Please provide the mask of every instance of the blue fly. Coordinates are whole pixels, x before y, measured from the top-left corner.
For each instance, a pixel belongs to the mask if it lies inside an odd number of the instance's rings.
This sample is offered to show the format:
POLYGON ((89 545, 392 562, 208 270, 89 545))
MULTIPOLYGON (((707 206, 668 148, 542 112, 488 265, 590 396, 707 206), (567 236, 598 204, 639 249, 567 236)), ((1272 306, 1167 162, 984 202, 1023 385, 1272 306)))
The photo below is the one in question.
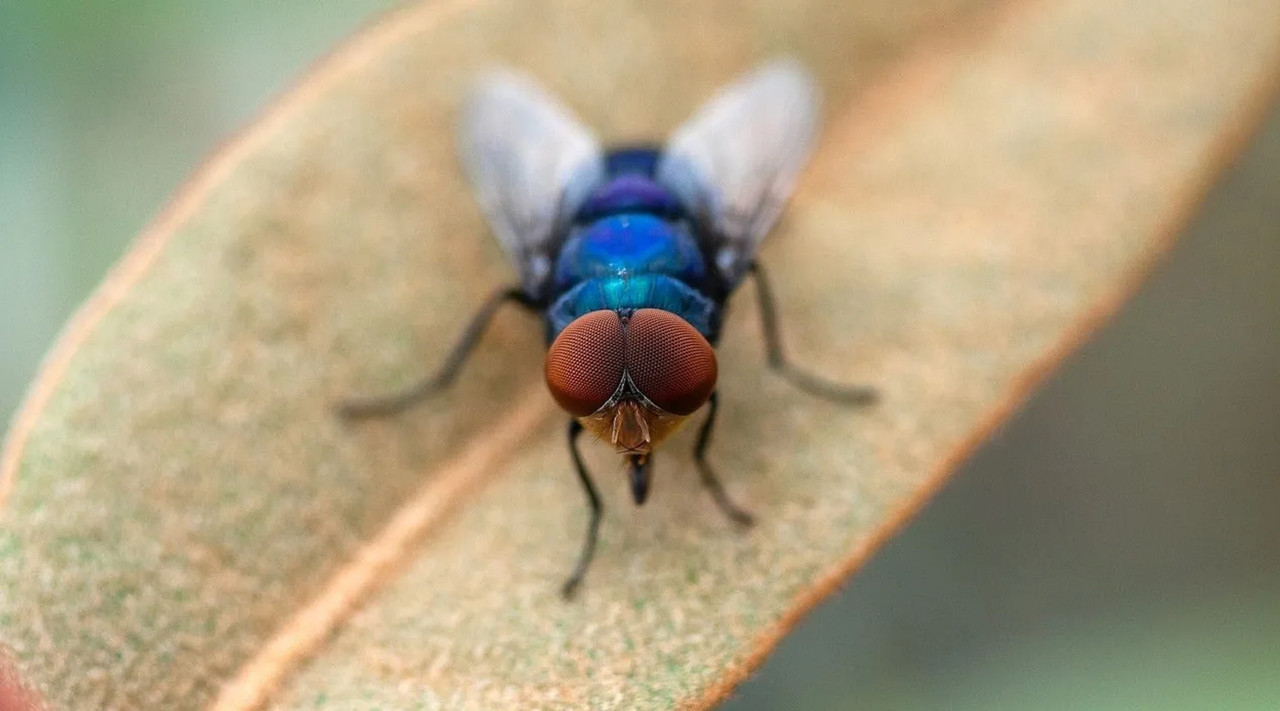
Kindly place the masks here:
POLYGON ((713 347, 719 340, 727 299, 748 275, 755 278, 768 364, 807 392, 854 404, 873 402, 876 393, 868 387, 833 385, 794 368, 785 358, 769 283, 755 255, 760 243, 775 223, 810 152, 817 125, 819 98, 814 80, 797 62, 785 58, 766 64, 724 88, 660 146, 628 146, 608 150, 565 108, 528 78, 511 73, 495 73, 479 81, 461 119, 461 153, 480 206, 507 255, 519 269, 521 284, 497 290, 481 307, 439 371, 403 393, 343 404, 342 414, 354 418, 395 414, 450 385, 500 305, 512 301, 543 316, 548 348, 544 371, 549 391, 569 415, 568 438, 573 462, 592 511, 577 564, 562 588, 566 598, 576 591, 594 554, 602 509, 601 499, 578 450, 578 438, 585 428, 625 455, 634 503, 644 503, 651 483, 651 456, 654 448, 705 404, 708 411, 695 440, 694 458, 702 481, 721 510, 737 523, 749 524, 753 517, 728 497, 706 457, 717 412, 717 361, 713 347))

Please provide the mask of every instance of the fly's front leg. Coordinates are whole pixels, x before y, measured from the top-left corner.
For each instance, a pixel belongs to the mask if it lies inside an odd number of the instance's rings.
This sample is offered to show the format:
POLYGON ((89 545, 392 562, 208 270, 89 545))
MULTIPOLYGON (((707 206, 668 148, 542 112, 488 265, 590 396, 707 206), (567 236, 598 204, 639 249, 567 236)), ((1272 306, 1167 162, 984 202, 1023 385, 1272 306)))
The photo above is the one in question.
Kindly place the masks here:
POLYGON ((586 537, 580 552, 577 563, 562 588, 562 596, 566 599, 571 599, 579 587, 594 555, 603 508, 600 497, 582 460, 578 447, 578 438, 584 428, 577 420, 571 420, 568 429, 569 448, 575 465, 576 471, 589 503, 591 511, 586 537))
POLYGON ((833 383, 798 369, 788 361, 784 353, 772 290, 763 268, 758 262, 753 262, 749 269, 755 280, 768 364, 796 387, 813 395, 850 405, 865 405, 873 403, 877 398, 877 390, 868 386, 833 383))
POLYGON ((406 390, 386 396, 352 399, 338 404, 337 411, 343 418, 356 419, 395 415, 437 394, 452 384, 470 354, 500 307, 507 302, 514 302, 531 309, 537 307, 524 291, 517 287, 504 287, 491 294, 472 319, 439 370, 406 390))
POLYGON ((755 521, 752 514, 734 503, 728 496, 718 478, 705 457, 718 411, 718 394, 714 390, 709 399, 709 414, 700 429, 695 446, 694 459, 703 484, 709 491, 719 508, 733 521, 744 526, 749 526, 755 521))

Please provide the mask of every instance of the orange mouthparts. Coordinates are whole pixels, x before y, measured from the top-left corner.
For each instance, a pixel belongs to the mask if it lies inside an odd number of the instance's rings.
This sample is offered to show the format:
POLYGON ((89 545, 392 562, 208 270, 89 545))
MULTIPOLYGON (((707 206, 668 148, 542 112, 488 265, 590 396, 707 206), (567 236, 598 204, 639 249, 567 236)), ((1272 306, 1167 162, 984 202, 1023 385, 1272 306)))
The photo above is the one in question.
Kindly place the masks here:
POLYGON ((584 427, 602 440, 611 443, 619 454, 636 455, 648 455, 659 444, 683 425, 687 417, 659 411, 646 406, 638 401, 626 399, 589 416, 578 418, 584 427))
POLYGON ((622 401, 614 409, 614 414, 609 438, 619 453, 647 454, 651 451, 652 434, 649 422, 645 414, 646 408, 633 401, 622 401))

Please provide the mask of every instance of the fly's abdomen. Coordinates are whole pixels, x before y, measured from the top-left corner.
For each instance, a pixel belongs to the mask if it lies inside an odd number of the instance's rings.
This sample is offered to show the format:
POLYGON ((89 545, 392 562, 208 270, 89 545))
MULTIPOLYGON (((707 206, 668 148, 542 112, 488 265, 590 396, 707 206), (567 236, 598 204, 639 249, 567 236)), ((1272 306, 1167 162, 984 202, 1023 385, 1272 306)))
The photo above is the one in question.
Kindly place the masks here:
POLYGON ((579 223, 591 222, 607 216, 625 213, 644 213, 670 220, 678 219, 684 216, 684 209, 672 193, 643 175, 626 174, 614 178, 591 194, 579 209, 576 217, 579 223))

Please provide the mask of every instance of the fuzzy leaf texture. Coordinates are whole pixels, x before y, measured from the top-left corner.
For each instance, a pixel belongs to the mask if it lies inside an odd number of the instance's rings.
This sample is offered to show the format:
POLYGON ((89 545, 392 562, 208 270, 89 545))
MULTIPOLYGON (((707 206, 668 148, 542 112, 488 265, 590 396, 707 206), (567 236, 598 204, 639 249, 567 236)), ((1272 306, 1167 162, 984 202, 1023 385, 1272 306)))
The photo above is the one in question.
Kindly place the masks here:
POLYGON ((1280 10, 1274 2, 1061 0, 737 3, 445 0, 398 10, 326 59, 195 174, 66 328, 9 434, 0 475, 0 639, 24 677, 56 709, 710 708, 732 691, 800 616, 856 569, 1065 353, 1110 313, 1164 248, 1261 115, 1280 64, 1280 10), (732 494, 759 516, 746 533, 727 522, 698 484, 685 431, 659 453, 651 501, 633 508, 616 457, 600 445, 586 448, 607 504, 600 548, 579 600, 565 604, 556 592, 577 553, 588 514, 564 445, 563 421, 541 383, 541 332, 535 318, 504 311, 450 392, 403 416, 348 427, 330 409, 340 396, 394 391, 437 365, 487 291, 514 278, 483 223, 456 161, 454 129, 459 103, 472 77, 497 63, 528 70, 610 140, 662 137, 720 85, 764 58, 795 54, 816 71, 826 96, 824 132, 781 226, 764 245, 792 360, 833 379, 877 385, 881 404, 856 411, 798 393, 765 369, 751 284, 735 297, 721 353, 722 419, 710 454, 732 494))

